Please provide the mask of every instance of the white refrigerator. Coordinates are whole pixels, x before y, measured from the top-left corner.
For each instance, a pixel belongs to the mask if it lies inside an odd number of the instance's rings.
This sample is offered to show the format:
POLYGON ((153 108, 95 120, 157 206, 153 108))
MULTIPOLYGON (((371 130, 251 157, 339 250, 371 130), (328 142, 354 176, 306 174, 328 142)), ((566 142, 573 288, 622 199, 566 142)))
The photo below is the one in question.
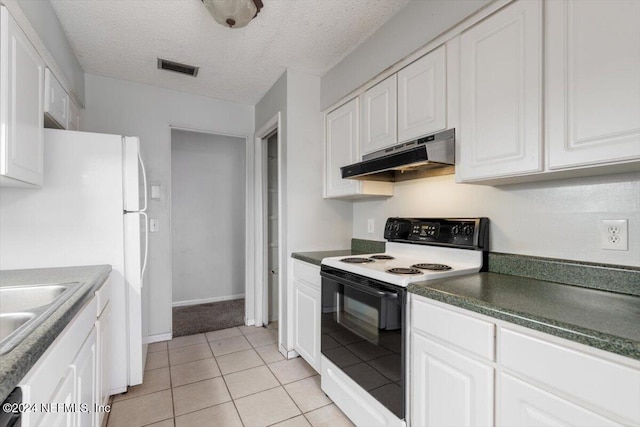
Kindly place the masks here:
POLYGON ((44 183, 41 189, 0 188, 0 269, 14 269, 109 264, 113 267, 110 282, 112 294, 110 381, 111 394, 124 392, 128 386, 140 384, 143 377, 147 346, 148 301, 149 285, 145 283, 145 266, 148 255, 146 177, 138 138, 112 135, 45 129, 44 148, 44 183))

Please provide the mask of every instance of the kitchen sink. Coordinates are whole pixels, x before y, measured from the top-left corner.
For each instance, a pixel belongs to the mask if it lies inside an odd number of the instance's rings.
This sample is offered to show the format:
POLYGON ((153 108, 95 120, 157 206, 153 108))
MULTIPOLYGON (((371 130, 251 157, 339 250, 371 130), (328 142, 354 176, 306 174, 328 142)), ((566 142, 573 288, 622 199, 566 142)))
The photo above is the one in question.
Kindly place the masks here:
POLYGON ((10 286, 0 287, 0 354, 7 353, 22 341, 52 313, 81 285, 77 282, 69 283, 41 284, 22 286, 10 286))

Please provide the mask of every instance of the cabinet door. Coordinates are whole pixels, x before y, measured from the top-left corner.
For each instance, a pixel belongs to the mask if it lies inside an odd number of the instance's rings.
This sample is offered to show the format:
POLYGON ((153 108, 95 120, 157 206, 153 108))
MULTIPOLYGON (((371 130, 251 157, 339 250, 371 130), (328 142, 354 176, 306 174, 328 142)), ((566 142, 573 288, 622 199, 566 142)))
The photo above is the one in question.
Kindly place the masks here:
POLYGON ((326 115, 326 146, 325 197, 337 197, 357 193, 359 189, 358 181, 354 180, 342 179, 340 167, 359 162, 359 131, 358 127, 359 99, 355 98, 337 109, 326 115))
POLYGON ((420 334, 413 332, 412 337, 412 352, 411 397, 412 425, 419 426, 443 427, 448 426, 493 426, 494 369, 491 367, 434 342, 420 334))
POLYGON ((316 289, 302 281, 294 279, 294 309, 295 329, 294 348, 316 371, 320 372, 320 290, 316 289))
POLYGON ((447 125, 446 116, 446 61, 445 46, 442 46, 403 69, 398 74, 398 141, 403 142, 445 129, 447 125))
POLYGON ((96 381, 97 377, 96 366, 97 334, 94 326, 89 335, 82 346, 73 363, 75 367, 77 378, 76 385, 77 397, 76 401, 80 408, 85 408, 88 410, 81 410, 77 412, 77 425, 84 427, 95 426, 95 422, 94 409, 97 402, 96 397, 96 381))
POLYGON ((35 49, 5 7, 0 7, 0 123, 1 127, 0 140, 0 174, 30 184, 41 185, 43 176, 43 82, 44 64, 35 49))
POLYGON ((76 376, 74 366, 67 367, 66 373, 58 388, 54 393, 51 399, 51 410, 44 414, 38 425, 42 427, 72 427, 76 426, 76 414, 73 407, 76 401, 76 376))
POLYGON ((545 105, 550 169, 556 169, 640 158, 640 3, 636 0, 617 0, 608 2, 563 0, 548 2, 546 8, 546 101, 545 105))
POLYGON ((78 106, 70 99, 69 106, 69 118, 67 130, 71 130, 80 131, 80 110, 78 106))
POLYGON ((535 387, 505 373, 500 373, 498 378, 499 384, 499 392, 497 398, 497 426, 514 427, 532 427, 583 426, 618 426, 622 425, 595 413, 582 406, 577 405, 551 393, 535 387))
POLYGON ((397 77, 395 74, 366 91, 362 96, 362 114, 363 132, 361 144, 361 151, 363 155, 377 151, 396 144, 397 140, 397 77))
POLYGON ((50 119, 54 120, 59 127, 66 129, 68 125, 69 113, 69 96, 55 77, 47 67, 45 70, 45 88, 44 111, 50 119))
MULTIPOLYGON (((97 338, 97 360, 96 403, 100 405, 104 405, 108 404, 110 387, 109 379, 110 361, 110 357, 111 309, 109 301, 96 322, 97 338)), ((96 420, 96 426, 101 426, 105 412, 96 412, 95 416, 96 420)))
POLYGON ((542 93, 541 64, 542 34, 542 1, 517 1, 461 35, 461 121, 458 146, 460 151, 459 162, 456 166, 459 181, 524 174, 541 171, 542 167, 541 111, 542 93))

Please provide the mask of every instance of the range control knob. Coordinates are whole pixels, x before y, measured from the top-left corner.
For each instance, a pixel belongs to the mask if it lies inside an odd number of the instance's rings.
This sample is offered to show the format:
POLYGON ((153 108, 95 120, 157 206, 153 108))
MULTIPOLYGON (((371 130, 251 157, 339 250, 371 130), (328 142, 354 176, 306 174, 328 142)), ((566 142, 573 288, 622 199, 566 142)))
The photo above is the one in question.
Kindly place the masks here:
POLYGON ((473 227, 469 225, 465 225, 463 228, 463 233, 466 235, 471 235, 473 232, 473 227))
POLYGON ((460 227, 457 225, 456 225, 452 227, 452 234, 454 235, 458 235, 460 232, 460 227))

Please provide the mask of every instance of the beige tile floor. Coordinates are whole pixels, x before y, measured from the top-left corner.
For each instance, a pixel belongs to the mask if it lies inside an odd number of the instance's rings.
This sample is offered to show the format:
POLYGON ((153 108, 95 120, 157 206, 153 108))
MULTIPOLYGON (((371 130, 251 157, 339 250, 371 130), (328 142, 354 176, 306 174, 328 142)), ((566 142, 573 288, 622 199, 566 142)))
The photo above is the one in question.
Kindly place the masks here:
POLYGON ((321 390, 319 375, 301 358, 287 360, 277 351, 277 325, 272 324, 269 328, 249 327, 245 326, 176 338, 170 341, 150 344, 143 384, 130 388, 127 393, 114 396, 107 427, 132 427, 143 426, 166 427, 242 426, 249 427, 271 426, 286 427, 335 427, 354 426, 321 390))

